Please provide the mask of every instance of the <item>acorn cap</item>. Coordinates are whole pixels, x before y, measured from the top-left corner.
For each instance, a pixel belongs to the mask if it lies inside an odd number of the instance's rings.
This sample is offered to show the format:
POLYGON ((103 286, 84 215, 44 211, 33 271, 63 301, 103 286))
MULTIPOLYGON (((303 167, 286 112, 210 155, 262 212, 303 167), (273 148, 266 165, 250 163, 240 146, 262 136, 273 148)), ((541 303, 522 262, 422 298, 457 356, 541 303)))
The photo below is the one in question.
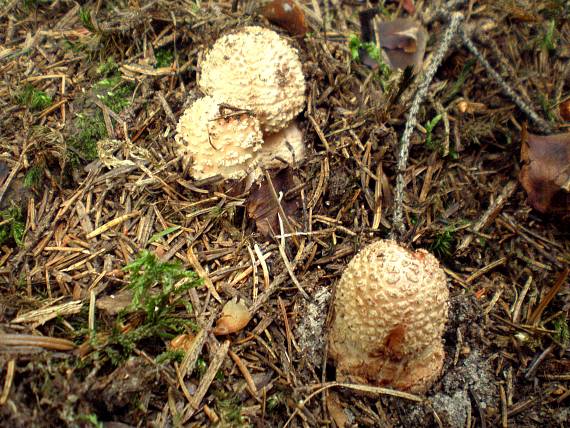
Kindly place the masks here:
POLYGON ((446 284, 446 277, 436 258, 425 250, 411 251, 390 240, 381 240, 368 245, 349 262, 337 286, 334 304, 334 317, 329 338, 331 356, 336 362, 338 379, 389 387, 414 392, 425 392, 440 375, 444 358, 442 337, 447 319, 449 294, 446 284))
POLYGON ((201 72, 198 84, 205 93, 221 97, 229 104, 253 111, 259 120, 263 131, 269 133, 274 133, 284 128, 305 106, 305 81, 300 61, 297 52, 286 41, 273 31, 258 26, 250 26, 242 29, 238 32, 223 36, 216 41, 201 63, 201 72))
POLYGON ((194 102, 180 117, 175 138, 178 153, 182 155, 185 166, 190 165, 190 172, 195 179, 203 179, 215 176, 219 174, 228 179, 240 179, 246 176, 255 165, 255 153, 260 147, 263 141, 259 123, 255 117, 249 113, 235 109, 228 109, 224 103, 218 98, 207 96, 194 102))

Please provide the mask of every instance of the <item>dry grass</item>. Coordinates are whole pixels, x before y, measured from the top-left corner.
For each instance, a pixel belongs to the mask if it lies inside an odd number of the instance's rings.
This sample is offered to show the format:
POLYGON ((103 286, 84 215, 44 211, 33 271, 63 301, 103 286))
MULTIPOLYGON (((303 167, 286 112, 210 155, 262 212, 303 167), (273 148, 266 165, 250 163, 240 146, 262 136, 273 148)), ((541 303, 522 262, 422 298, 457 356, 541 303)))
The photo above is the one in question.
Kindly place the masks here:
MULTIPOLYGON (((0 358, 4 382, 0 398, 0 419, 11 426, 91 426, 97 421, 119 421, 136 426, 202 426, 217 422, 222 426, 327 426, 345 419, 360 426, 466 426, 560 426, 570 414, 570 365, 567 329, 570 306, 567 272, 570 255, 567 224, 531 210, 517 181, 520 125, 528 119, 459 42, 448 51, 420 109, 405 176, 403 243, 433 250, 448 272, 453 300, 447 333, 445 374, 424 401, 391 392, 337 384, 326 364, 324 345, 329 297, 346 263, 366 241, 390 235, 397 153, 416 81, 386 92, 367 67, 351 61, 346 37, 358 31, 359 2, 302 1, 311 34, 290 42, 299 49, 308 83, 308 106, 300 119, 311 155, 293 171, 300 184, 291 195, 300 198, 302 208, 292 221, 295 237, 262 239, 245 213, 246 194, 234 183, 197 183, 184 175, 171 147, 177 119, 189 101, 200 95, 195 84, 199 54, 227 30, 251 23, 269 26, 252 1, 239 2, 235 13, 230 2, 150 1, 87 2, 82 8, 68 1, 7 1, 0 14, 0 75, 1 207, 20 206, 26 231, 20 245, 9 239, 0 246, 0 358), (147 248, 163 262, 178 262, 202 275, 204 284, 172 299, 168 312, 173 324, 147 332, 140 312, 117 316, 117 310, 129 302, 129 275, 122 269, 147 248), (245 301, 254 317, 243 331, 222 338, 210 333, 225 301, 237 297, 245 301), (177 362, 156 359, 180 330, 197 335, 177 362), (426 146, 425 125, 439 113, 444 119, 432 131, 433 148, 426 146), (25 85, 33 85, 36 103, 21 104, 25 85), (461 113, 456 107, 461 99, 473 104, 473 112, 461 113), (118 142, 107 142, 97 157, 97 142, 105 137, 118 142), (78 349, 67 353, 72 341, 78 349)), ((464 14, 466 29, 484 56, 528 106, 555 129, 568 129, 557 115, 557 105, 570 94, 570 24, 562 22, 563 1, 505 0, 455 3, 464 14)), ((420 1, 417 5, 431 37, 427 52, 432 52, 447 22, 436 14, 440 1, 420 1)), ((393 2, 386 7, 393 16, 404 14, 393 2)))

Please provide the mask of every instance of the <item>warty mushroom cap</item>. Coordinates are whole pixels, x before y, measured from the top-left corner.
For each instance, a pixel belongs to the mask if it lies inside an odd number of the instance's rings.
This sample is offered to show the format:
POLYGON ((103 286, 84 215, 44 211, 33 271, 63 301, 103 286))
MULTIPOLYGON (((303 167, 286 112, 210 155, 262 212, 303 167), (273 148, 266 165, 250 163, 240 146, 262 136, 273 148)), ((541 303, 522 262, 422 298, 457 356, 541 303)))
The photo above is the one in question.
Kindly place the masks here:
POLYGON ((201 73, 197 84, 205 93, 222 97, 232 105, 253 111, 260 122, 263 132, 274 133, 284 128, 305 106, 305 81, 299 57, 296 51, 274 31, 256 26, 248 26, 237 32, 223 36, 216 41, 201 63, 201 73))
POLYGON ((222 100, 216 97, 207 96, 195 101, 180 117, 175 138, 178 153, 182 155, 186 167, 191 162, 190 172, 195 179, 203 179, 215 176, 219 174, 228 179, 240 179, 246 176, 254 167, 256 163, 255 153, 264 141, 258 120, 252 115, 246 112, 232 111, 225 113, 222 100))
POLYGON ((367 246, 349 262, 337 286, 334 304, 334 317, 329 338, 330 355, 336 361, 337 378, 380 386, 384 385, 413 392, 425 392, 441 373, 444 357, 442 336, 447 319, 449 294, 446 284, 446 277, 436 258, 425 250, 411 251, 390 240, 379 240, 367 246))

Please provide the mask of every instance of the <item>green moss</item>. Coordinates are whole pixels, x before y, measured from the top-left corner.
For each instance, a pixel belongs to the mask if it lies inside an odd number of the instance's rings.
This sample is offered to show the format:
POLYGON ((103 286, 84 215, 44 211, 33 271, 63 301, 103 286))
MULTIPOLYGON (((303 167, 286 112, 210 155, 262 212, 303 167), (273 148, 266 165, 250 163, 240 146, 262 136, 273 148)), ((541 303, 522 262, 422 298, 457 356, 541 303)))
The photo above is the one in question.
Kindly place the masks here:
POLYGON ((21 209, 17 207, 11 207, 0 212, 0 245, 11 241, 18 245, 22 245, 25 228, 25 225, 21 209))
POLYGON ((171 65, 173 63, 174 59, 174 52, 165 48, 161 48, 163 49, 158 49, 155 53, 156 61, 155 68, 167 67, 171 65))
POLYGON ((101 112, 97 112, 94 116, 89 116, 79 112, 74 122, 74 124, 78 132, 68 140, 68 157, 70 162, 75 166, 79 164, 81 160, 87 161, 91 161, 97 158, 98 154, 97 149, 97 142, 101 139, 107 137, 107 133, 103 117, 101 112))
MULTIPOLYGON (((132 304, 120 313, 117 321, 109 339, 102 349, 114 365, 118 365, 129 357, 142 340, 147 340, 163 342, 172 339, 180 334, 196 330, 196 324, 190 319, 176 314, 174 301, 185 293, 192 287, 200 286, 202 282, 194 272, 185 270, 179 263, 170 263, 160 262, 156 256, 148 251, 144 251, 132 262, 123 268, 130 274, 129 288, 133 291, 132 304), (142 323, 132 330, 124 332, 122 328, 123 320, 132 314, 144 312, 142 323)), ((177 359, 181 356, 172 351, 166 351, 157 356, 157 361, 164 363, 177 359)))
POLYGON ((179 263, 170 263, 160 262, 154 254, 145 250, 139 254, 138 258, 123 268, 130 273, 130 282, 129 287, 133 292, 132 310, 145 310, 148 322, 154 323, 160 320, 169 310, 168 300, 171 294, 175 296, 186 292, 189 289, 201 285, 202 282, 195 272, 185 270, 179 263), (151 294, 150 289, 157 284, 162 287, 157 294, 151 294), (177 287, 174 286, 181 282, 177 287))
POLYGON ((118 74, 114 75, 103 79, 96 83, 93 88, 98 98, 109 108, 116 113, 118 113, 131 104, 131 97, 136 86, 130 82, 123 82, 118 74))
POLYGON ((556 332, 554 336, 555 340, 561 344, 564 349, 568 347, 570 343, 570 329, 568 324, 568 320, 566 318, 564 314, 554 320, 554 328, 556 332))
POLYGON ((430 247, 431 251, 440 257, 448 257, 452 254, 455 241, 455 237, 454 235, 455 229, 450 227, 446 227, 445 229, 436 235, 434 241, 430 247))
POLYGON ((250 426, 242 415, 242 407, 237 397, 234 396, 229 392, 220 389, 213 392, 216 399, 216 405, 215 405, 217 412, 220 417, 220 427, 246 427, 250 426))
POLYGON ((26 173, 23 184, 25 188, 30 188, 34 187, 38 185, 43 175, 43 168, 38 165, 33 165, 26 173))
POLYGON ((369 57, 378 64, 378 72, 377 76, 384 90, 386 89, 387 82, 391 74, 390 68, 382 59, 381 51, 379 46, 372 42, 362 42, 360 38, 357 35, 353 34, 349 38, 349 48, 351 55, 351 59, 354 61, 361 61, 361 56, 362 52, 366 52, 369 57))
POLYGON ((32 110, 42 110, 50 106, 52 102, 52 98, 47 94, 43 91, 36 89, 33 85, 27 84, 16 96, 16 101, 20 104, 29 108, 32 110))
POLYGON ((104 77, 112 76, 117 74, 119 70, 119 66, 118 65, 115 61, 114 57, 111 56, 104 62, 99 65, 96 70, 98 74, 104 77))
POLYGON ((183 350, 169 350, 162 353, 155 358, 155 362, 158 364, 167 364, 173 361, 180 362, 183 360, 185 354, 183 350))

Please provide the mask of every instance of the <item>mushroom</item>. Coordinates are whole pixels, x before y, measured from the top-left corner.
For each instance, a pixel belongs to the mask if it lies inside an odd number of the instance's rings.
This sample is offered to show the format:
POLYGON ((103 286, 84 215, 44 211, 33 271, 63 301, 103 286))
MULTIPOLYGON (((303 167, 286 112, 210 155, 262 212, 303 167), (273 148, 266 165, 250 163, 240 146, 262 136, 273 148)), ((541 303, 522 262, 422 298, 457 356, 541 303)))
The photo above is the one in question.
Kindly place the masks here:
POLYGON ((185 168, 191 163, 190 172, 195 179, 203 179, 219 175, 229 179, 242 179, 253 169, 257 162, 255 154, 263 142, 263 138, 259 122, 253 115, 246 111, 228 107, 227 103, 216 97, 207 96, 196 101, 184 112, 179 121, 175 138, 178 153, 182 155, 185 168))
POLYGON ((305 156, 305 146, 303 140, 303 134, 294 120, 286 128, 276 133, 265 136, 263 145, 257 153, 257 157, 262 165, 267 168, 278 168, 286 166, 289 164, 296 164, 303 160, 305 156))
POLYGON ((291 120, 303 109, 305 102, 305 81, 299 57, 296 51, 274 31, 256 26, 248 26, 237 32, 223 36, 216 41, 201 63, 201 73, 197 84, 206 94, 222 97, 228 104, 253 111, 260 122, 262 131, 266 133, 275 133, 286 127, 291 120))
POLYGON ((334 304, 334 317, 329 338, 330 355, 336 362, 338 379, 354 381, 379 386, 384 385, 413 392, 425 392, 441 374, 444 357, 442 338, 448 312, 448 292, 445 275, 436 258, 425 250, 411 251, 390 240, 381 240, 368 245, 349 262, 337 286, 334 304))

